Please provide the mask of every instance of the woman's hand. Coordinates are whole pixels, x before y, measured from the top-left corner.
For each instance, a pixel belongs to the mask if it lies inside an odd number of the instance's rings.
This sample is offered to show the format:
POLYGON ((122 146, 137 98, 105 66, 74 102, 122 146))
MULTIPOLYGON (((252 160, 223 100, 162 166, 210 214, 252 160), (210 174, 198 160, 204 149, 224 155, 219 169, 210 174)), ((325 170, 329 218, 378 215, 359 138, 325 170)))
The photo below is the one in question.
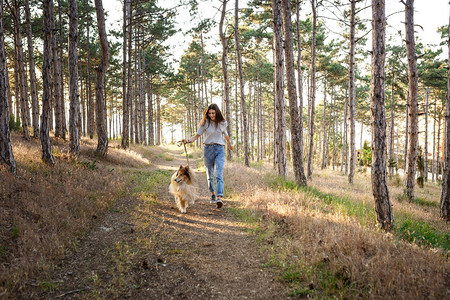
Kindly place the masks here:
POLYGON ((182 139, 182 142, 185 144, 190 142, 186 139, 182 139))
POLYGON ((233 149, 233 145, 230 143, 228 143, 228 148, 231 152, 233 149))

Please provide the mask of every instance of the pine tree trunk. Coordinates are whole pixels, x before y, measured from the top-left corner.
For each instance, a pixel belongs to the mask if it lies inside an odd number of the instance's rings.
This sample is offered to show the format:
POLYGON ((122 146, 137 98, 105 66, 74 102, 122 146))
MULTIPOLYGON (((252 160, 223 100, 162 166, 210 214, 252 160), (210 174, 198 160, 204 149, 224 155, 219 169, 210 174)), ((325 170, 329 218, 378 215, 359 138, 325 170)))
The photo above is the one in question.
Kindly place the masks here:
POLYGON ((352 184, 354 179, 356 164, 356 153, 355 142, 356 136, 355 119, 356 115, 355 108, 356 101, 355 80, 355 29, 356 25, 355 18, 355 4, 356 0, 351 0, 350 23, 350 42, 349 65, 349 107, 350 129, 350 162, 348 180, 349 183, 352 184))
MULTIPOLYGON (((443 174, 442 187, 441 197, 440 202, 440 215, 445 221, 450 222, 450 158, 450 98, 450 94, 448 91, 446 100, 445 119, 445 124, 446 128, 445 133, 445 148, 444 159, 445 165, 443 174)), ((447 90, 450 91, 450 36, 449 34, 448 47, 448 65, 447 90)), ((448 30, 450 35, 450 16, 448 30)))
POLYGON ((426 96, 425 115, 425 136, 424 155, 424 173, 425 171, 424 177, 424 181, 428 182, 428 103, 429 89, 427 86, 426 92, 426 96))
POLYGON ((91 67, 90 44, 90 31, 91 23, 90 25, 89 6, 89 0, 86 0, 86 22, 87 30, 86 28, 87 34, 87 58, 88 64, 87 69, 87 86, 88 98, 87 96, 88 108, 87 110, 88 114, 87 118, 88 120, 87 131, 91 140, 94 136, 94 127, 95 121, 94 110, 94 100, 92 99, 91 80, 91 67))
POLYGON ((235 0, 235 26, 234 30, 235 36, 235 43, 238 65, 238 70, 240 86, 240 98, 242 118, 243 138, 244 160, 244 164, 248 167, 250 166, 249 157, 248 132, 248 124, 247 119, 245 99, 244 90, 244 83, 242 62, 242 58, 241 54, 239 34, 238 27, 238 6, 239 0, 235 0))
MULTIPOLYGON (((9 73, 8 68, 5 69, 6 73, 6 79, 5 83, 6 85, 6 89, 8 105, 9 115, 13 115, 13 106, 11 90, 10 86, 9 77, 9 73)), ((10 117, 8 115, 8 121, 10 117)))
POLYGON ((323 126, 322 128, 323 132, 323 136, 322 155, 322 162, 321 169, 325 169, 327 166, 327 159, 328 161, 327 153, 328 143, 327 132, 326 127, 327 129, 326 114, 326 99, 326 79, 324 82, 324 97, 323 126))
POLYGON ((443 178, 439 178, 439 176, 441 172, 442 167, 440 157, 440 152, 441 146, 440 142, 441 132, 441 115, 442 111, 439 111, 438 125, 438 129, 437 134, 438 135, 437 140, 437 149, 436 168, 436 180, 438 181, 442 179, 443 178))
MULTIPOLYGON (((389 158, 392 163, 394 160, 394 110, 394 75, 392 79, 391 90, 391 108, 390 106, 391 112, 390 134, 389 151, 389 158)), ((392 164, 389 168, 389 173, 390 177, 392 177, 394 173, 394 168, 392 164)))
POLYGON ((333 118, 333 157, 332 162, 333 166, 333 170, 335 170, 336 162, 336 130, 337 125, 336 118, 336 93, 334 89, 333 90, 332 100, 333 118))
POLYGON ((306 177, 304 173, 303 160, 303 152, 301 146, 301 142, 303 133, 300 129, 300 120, 298 112, 297 95, 297 89, 295 79, 295 69, 294 62, 292 25, 291 18, 291 7, 290 0, 282 0, 282 8, 284 20, 285 44, 286 68, 289 102, 290 119, 291 139, 291 143, 293 162, 293 167, 296 183, 302 186, 306 186, 306 177))
POLYGON ((128 28, 129 16, 128 18, 129 8, 128 10, 130 4, 124 1, 123 6, 123 35, 122 48, 123 52, 122 54, 123 58, 122 62, 122 100, 123 126, 121 146, 124 150, 125 149, 129 148, 129 106, 128 102, 129 100, 127 90, 127 64, 129 63, 127 60, 127 38, 129 34, 128 28))
POLYGON ((31 17, 29 2, 29 0, 25 0, 26 24, 27 39, 28 49, 30 83, 30 87, 32 108, 32 116, 33 135, 35 138, 39 138, 39 104, 37 96, 36 77, 33 44, 32 38, 31 17))
POLYGON ((44 43, 43 60, 42 72, 43 80, 43 94, 42 98, 43 106, 40 127, 40 135, 42 150, 42 160, 49 165, 54 165, 55 162, 52 153, 52 147, 49 135, 49 116, 51 112, 50 103, 51 99, 52 73, 51 69, 52 55, 52 34, 54 21, 52 21, 54 16, 53 9, 53 0, 43 0, 44 43))
POLYGON ((129 143, 133 143, 134 139, 134 133, 133 102, 133 98, 132 75, 132 38, 133 16, 132 6, 133 4, 133 0, 130 0, 128 4, 128 10, 127 14, 128 16, 128 28, 127 32, 128 44, 128 58, 127 69, 128 67, 127 76, 127 84, 128 82, 127 91, 127 96, 129 119, 129 124, 127 125, 129 128, 129 143))
POLYGON ((239 113, 238 88, 238 74, 237 57, 236 55, 235 62, 235 122, 236 142, 236 149, 235 147, 236 156, 239 157, 240 155, 240 150, 239 152, 240 147, 239 138, 240 137, 239 132, 239 113))
MULTIPOLYGON (((226 5, 228 0, 223 0, 222 3, 221 17, 219 25, 219 32, 222 45, 222 68, 223 80, 224 94, 225 112, 225 116, 227 123, 227 132, 230 139, 232 135, 232 121, 231 114, 230 93, 229 78, 227 62, 228 48, 228 42, 225 36, 224 30, 223 26, 226 14, 226 5)), ((227 149, 227 160, 231 161, 232 157, 232 151, 227 149)))
POLYGON ((409 132, 408 133, 409 126, 408 128, 409 120, 409 101, 410 103, 409 96, 409 91, 407 91, 406 113, 405 128, 405 139, 404 158, 404 173, 406 177, 406 163, 408 151, 408 144, 409 132))
POLYGON ((16 56, 17 68, 16 72, 17 75, 15 84, 19 86, 16 89, 16 100, 20 105, 20 112, 22 125, 23 135, 26 140, 30 140, 30 136, 29 132, 27 115, 28 105, 28 100, 27 102, 28 94, 26 82, 26 76, 24 63, 23 44, 21 30, 20 8, 20 4, 14 2, 15 6, 15 10, 10 12, 13 14, 14 22, 15 51, 16 56))
POLYGON ((4 31, 3 24, 3 9, 4 5, 3 0, 0 0, 0 70, 0 163, 6 165, 12 174, 16 174, 16 168, 17 170, 16 162, 14 158, 10 137, 9 118, 8 96, 7 81, 7 67, 5 51, 4 31))
POLYGON ((405 18, 406 36, 406 46, 408 61, 408 89, 410 97, 409 116, 409 131, 408 154, 406 162, 406 166, 404 190, 404 195, 408 201, 413 202, 414 200, 414 195, 415 179, 417 155, 418 133, 418 85, 417 60, 414 33, 414 0, 406 0, 405 18))
POLYGON ((432 182, 435 182, 436 164, 435 156, 436 152, 436 122, 437 108, 436 110, 437 104, 436 106, 437 101, 435 101, 434 117, 433 128, 433 148, 432 167, 432 182))
POLYGON ((347 161, 348 153, 348 142, 347 144, 348 138, 347 124, 348 116, 348 98, 346 94, 345 96, 344 108, 344 112, 343 127, 344 125, 343 134, 343 141, 342 156, 342 160, 341 171, 345 170, 344 171, 344 174, 348 174, 348 165, 347 161))
POLYGON ((278 174, 283 177, 287 176, 286 144, 286 122, 285 111, 284 88, 284 66, 283 43, 283 23, 281 9, 281 0, 272 0, 273 26, 274 38, 275 58, 275 91, 276 123, 277 125, 275 133, 274 131, 278 167, 278 174))
POLYGON ((301 1, 297 0, 296 5, 296 27, 297 49, 298 47, 297 58, 298 87, 299 109, 299 130, 302 134, 300 141, 300 148, 302 152, 302 162, 303 160, 304 151, 303 130, 303 84, 301 64, 302 60, 301 49, 300 23, 300 11, 299 13, 300 2, 301 1))
POLYGON ((107 155, 108 145, 106 100, 104 96, 105 88, 105 75, 108 69, 109 63, 109 53, 107 37, 105 25, 105 20, 102 0, 95 0, 95 4, 100 45, 101 49, 101 60, 99 65, 96 69, 96 76, 95 80, 96 92, 96 123, 98 139, 98 143, 96 151, 97 155, 104 157, 107 155))
POLYGON ((156 96, 156 145, 160 145, 162 143, 161 138, 161 121, 160 102, 160 96, 158 93, 156 96))
POLYGON ((377 221, 383 230, 391 230, 394 220, 392 208, 389 197, 389 192, 387 184, 386 171, 387 163, 385 106, 385 82, 385 21, 385 0, 372 0, 372 36, 373 40, 372 47, 372 66, 371 87, 372 143, 372 166, 371 170, 372 176, 372 187, 375 203, 375 209, 377 216, 377 221))
POLYGON ((61 59, 59 55, 58 46, 58 41, 57 43, 58 38, 56 32, 57 32, 55 19, 53 19, 53 24, 52 24, 54 32, 52 36, 52 48, 53 54, 52 58, 53 58, 52 64, 53 78, 53 100, 55 107, 55 137, 63 137, 62 110, 62 103, 63 103, 61 91, 61 59))
POLYGON ((315 105, 316 79, 316 31, 317 17, 316 10, 317 0, 311 0, 313 20, 312 34, 311 51, 311 65, 310 80, 309 115, 309 151, 307 167, 307 177, 311 179, 313 171, 314 147, 314 127, 315 105))
POLYGON ((58 56, 60 60, 60 66, 59 64, 60 69, 59 74, 60 72, 60 94, 61 116, 61 136, 65 141, 67 128, 66 125, 65 107, 64 88, 64 66, 63 53, 62 38, 63 34, 62 29, 62 13, 61 0, 58 0, 59 27, 58 44, 59 54, 58 56))
POLYGON ((78 85, 78 57, 77 53, 78 31, 78 9, 77 0, 69 0, 68 7, 69 5, 69 80, 70 90, 69 97, 70 103, 69 126, 70 152, 73 155, 78 156, 80 151, 80 137, 78 120, 79 122, 79 108, 78 85))
POLYGON ((152 83, 151 78, 149 78, 147 83, 148 89, 148 129, 149 141, 149 145, 153 145, 155 144, 154 137, 154 131, 153 112, 153 98, 152 83))
POLYGON ((134 28, 135 40, 134 38, 135 45, 134 43, 135 48, 134 55, 134 82, 133 97, 132 99, 134 107, 133 113, 134 117, 133 116, 134 122, 134 132, 135 136, 134 139, 136 144, 140 144, 139 133, 139 116, 140 108, 139 103, 140 103, 139 99, 138 80, 138 54, 139 50, 138 43, 139 35, 137 31, 138 26, 135 26, 134 28))

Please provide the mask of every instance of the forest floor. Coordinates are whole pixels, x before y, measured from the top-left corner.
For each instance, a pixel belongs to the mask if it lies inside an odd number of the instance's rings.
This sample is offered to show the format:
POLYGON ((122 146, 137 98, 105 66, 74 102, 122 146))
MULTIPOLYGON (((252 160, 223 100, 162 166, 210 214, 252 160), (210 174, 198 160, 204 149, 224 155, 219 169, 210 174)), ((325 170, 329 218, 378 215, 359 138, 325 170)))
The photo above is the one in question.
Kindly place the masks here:
POLYGON ((447 299, 450 294, 450 225, 439 218, 440 185, 426 181, 424 188, 415 188, 416 199, 412 203, 402 200, 402 180, 399 174, 389 179, 389 190, 396 224, 389 233, 381 231, 377 225, 369 173, 359 166, 353 184, 347 183, 347 176, 338 168, 316 169, 307 187, 298 187, 291 177, 279 178, 269 162, 252 162, 250 167, 244 167, 241 157, 235 158, 225 166, 225 205, 220 209, 209 203, 205 172, 200 151, 188 148, 190 165, 195 171, 199 193, 197 202, 181 215, 168 191, 171 175, 186 162, 183 149, 172 145, 153 147, 134 145, 127 151, 120 149, 118 142, 111 142, 107 158, 95 158, 96 141, 83 138, 80 156, 76 159, 69 156, 67 142, 52 138, 55 167, 42 164, 39 140, 25 141, 18 132, 12 132, 13 148, 18 167, 18 177, 0 169, 0 299, 274 299, 297 298, 342 299, 447 299))
MULTIPOLYGON (((84 237, 78 240, 78 245, 67 253, 62 262, 51 272, 36 281, 30 282, 29 287, 20 297, 32 299, 96 299, 119 298, 142 299, 282 299, 287 297, 287 289, 277 278, 277 274, 270 268, 264 266, 264 261, 255 245, 255 238, 246 227, 230 214, 229 208, 237 205, 231 201, 225 200, 225 205, 220 209, 209 203, 210 195, 207 189, 205 171, 194 169, 200 196, 194 205, 187 208, 187 214, 181 214, 176 207, 173 197, 168 192, 169 178, 180 165, 186 165, 186 158, 179 148, 174 146, 167 149, 155 148, 151 153, 151 165, 145 168, 127 169, 124 174, 131 180, 127 190, 84 237)), ((190 159, 191 166, 201 165, 199 157, 190 159)))

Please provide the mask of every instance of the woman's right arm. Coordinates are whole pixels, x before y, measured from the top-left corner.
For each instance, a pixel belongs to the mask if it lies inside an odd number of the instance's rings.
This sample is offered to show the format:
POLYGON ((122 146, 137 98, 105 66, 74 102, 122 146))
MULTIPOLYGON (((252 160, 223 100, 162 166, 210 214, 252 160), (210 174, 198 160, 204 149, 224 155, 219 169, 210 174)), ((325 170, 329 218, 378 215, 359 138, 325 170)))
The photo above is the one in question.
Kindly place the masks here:
POLYGON ((187 139, 183 139, 182 142, 185 143, 191 143, 197 140, 200 136, 201 135, 197 134, 187 139))

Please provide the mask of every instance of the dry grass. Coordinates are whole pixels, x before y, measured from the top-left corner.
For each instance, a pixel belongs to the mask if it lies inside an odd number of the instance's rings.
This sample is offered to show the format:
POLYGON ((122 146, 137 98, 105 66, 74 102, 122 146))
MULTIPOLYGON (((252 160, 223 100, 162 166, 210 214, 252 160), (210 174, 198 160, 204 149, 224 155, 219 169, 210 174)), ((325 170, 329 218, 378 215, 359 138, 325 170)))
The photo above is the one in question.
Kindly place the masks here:
POLYGON ((36 139, 29 142, 22 139, 17 133, 12 133, 13 149, 18 168, 18 177, 13 176, 0 166, 0 189, 0 298, 7 297, 16 291, 26 288, 23 282, 38 272, 44 272, 52 267, 52 261, 62 257, 66 249, 77 246, 77 241, 96 221, 102 214, 121 194, 125 181, 122 177, 123 172, 122 168, 147 166, 151 163, 138 152, 124 151, 111 146, 107 159, 97 160, 94 155, 96 142, 86 139, 82 141, 80 157, 76 160, 68 155, 67 141, 53 140, 53 152, 56 162, 55 167, 50 167, 41 162, 40 142, 36 139))
MULTIPOLYGON (((269 187, 260 179, 265 177, 267 182, 273 182, 276 177, 269 168, 262 168, 258 171, 234 164, 227 169, 226 183, 231 191, 232 200, 241 203, 243 209, 236 213, 246 222, 257 225, 255 232, 261 240, 262 251, 266 254, 271 266, 277 266, 282 272, 280 277, 292 287, 292 296, 355 298, 387 298, 421 299, 426 298, 442 299, 448 296, 449 262, 446 250, 420 246, 415 243, 410 243, 394 234, 380 232, 376 226, 369 175, 358 174, 352 187, 346 181, 346 177, 330 170, 316 171, 308 189, 269 187), (346 199, 338 204, 334 203, 335 199, 346 199)), ((393 201, 395 213, 399 220, 405 215, 412 214, 416 220, 430 224, 437 232, 446 233, 448 247, 448 225, 439 220, 438 208, 393 201)), ((425 190, 415 193, 431 201, 436 201, 438 190, 432 184, 427 184, 425 190)), ((391 187, 391 195, 400 191, 391 187)))

